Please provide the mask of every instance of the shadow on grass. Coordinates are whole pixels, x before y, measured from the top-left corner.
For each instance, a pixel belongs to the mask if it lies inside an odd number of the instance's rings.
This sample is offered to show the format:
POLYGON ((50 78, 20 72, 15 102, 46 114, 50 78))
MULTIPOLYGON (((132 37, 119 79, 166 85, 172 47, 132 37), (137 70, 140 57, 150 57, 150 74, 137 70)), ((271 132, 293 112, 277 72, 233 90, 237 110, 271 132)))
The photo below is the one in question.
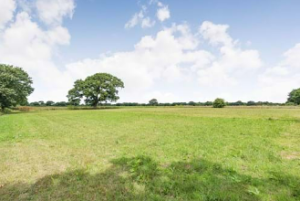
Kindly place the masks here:
POLYGON ((79 170, 52 175, 42 178, 32 185, 26 184, 13 184, 0 187, 0 200, 73 200, 160 200, 203 200, 210 201, 257 200, 299 200, 300 196, 299 183, 299 178, 293 178, 276 173, 268 180, 255 179, 249 176, 241 175, 234 171, 222 168, 219 164, 217 164, 202 160, 196 160, 189 162, 178 162, 163 166, 159 166, 155 161, 148 157, 139 156, 134 158, 122 158, 112 161, 112 167, 102 173, 94 174, 89 173, 85 170, 79 170))

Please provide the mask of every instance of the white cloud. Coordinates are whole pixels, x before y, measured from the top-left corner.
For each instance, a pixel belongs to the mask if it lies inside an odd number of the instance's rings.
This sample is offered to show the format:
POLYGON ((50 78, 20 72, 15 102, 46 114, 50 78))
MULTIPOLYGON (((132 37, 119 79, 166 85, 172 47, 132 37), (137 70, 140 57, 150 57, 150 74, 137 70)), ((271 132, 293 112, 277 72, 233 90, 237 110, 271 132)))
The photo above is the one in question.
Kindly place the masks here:
POLYGON ((298 69, 299 71, 300 67, 300 43, 298 44, 297 44, 292 48, 286 52, 284 54, 285 59, 283 63, 285 65, 289 67, 294 69, 298 69))
POLYGON ((168 6, 161 5, 161 3, 159 2, 162 7, 160 8, 158 8, 157 13, 157 18, 160 19, 158 20, 162 22, 170 18, 171 16, 170 17, 170 12, 168 6))
POLYGON ((153 91, 151 92, 147 93, 149 94, 144 95, 142 100, 143 102, 148 103, 148 101, 154 98, 158 100, 159 103, 167 103, 174 102, 174 100, 178 100, 178 97, 177 97, 172 93, 169 92, 163 93, 159 91, 153 91))
POLYGON ((203 22, 199 30, 202 35, 204 39, 208 40, 212 45, 218 45, 231 46, 233 45, 233 41, 232 39, 227 32, 227 31, 229 27, 228 25, 216 24, 213 23, 208 21, 204 21, 206 22, 203 22))
MULTIPOLYGON (((54 62, 54 56, 57 50, 57 47, 61 45, 69 45, 71 37, 67 29, 62 26, 63 17, 72 17, 75 5, 73 0, 40 0, 29 2, 23 0, 11 1, 3 0, 1 2, 0 11, 3 7, 3 2, 10 6, 6 6, 6 11, 10 11, 10 15, 6 14, 6 22, 11 21, 11 23, 2 30, 0 32, 0 63, 5 63, 10 64, 24 68, 30 75, 33 78, 35 91, 30 98, 32 100, 36 100, 41 99, 45 100, 50 99, 58 101, 59 100, 65 99, 67 90, 71 88, 73 79, 69 76, 67 72, 61 70, 54 62), (34 21, 31 16, 36 14, 35 10, 45 26, 42 28, 40 24, 34 21), (17 5, 19 7, 18 11, 14 18, 13 13, 17 5)), ((1 20, 4 13, 0 12, 1 20)))
POLYGON ((11 21, 13 17, 13 14, 16 8, 16 5, 15 0, 1 0, 0 5, 0 29, 4 28, 7 22, 11 21))
POLYGON ((71 36, 70 35, 67 29, 63 27, 59 26, 58 26, 47 32, 47 37, 48 35, 50 44, 67 45, 69 44, 71 36))
POLYGON ((220 54, 220 57, 216 60, 208 67, 199 71, 198 70, 199 80, 200 84, 207 86, 224 86, 226 85, 231 86, 235 85, 239 83, 238 79, 243 79, 241 75, 244 75, 261 67, 263 64, 260 58, 259 52, 256 50, 243 49, 239 47, 237 42, 235 42, 227 32, 229 26, 225 25, 215 24, 211 22, 205 21, 200 27, 199 32, 205 40, 207 40, 210 44, 214 46, 218 46, 220 54))
MULTIPOLYGON (((254 71, 262 66, 259 54, 256 50, 241 49, 227 33, 227 28, 217 34, 206 34, 208 42, 213 41, 220 41, 218 51, 220 53, 215 55, 208 51, 199 47, 200 42, 197 34, 193 34, 187 24, 181 24, 170 27, 158 32, 156 36, 145 36, 135 46, 135 50, 128 52, 119 52, 97 59, 88 59, 70 64, 66 67, 73 77, 83 77, 98 72, 104 72, 111 73, 121 78, 125 83, 125 88, 122 95, 122 101, 138 100, 143 101, 155 92, 158 96, 163 97, 163 94, 175 94, 171 91, 165 92, 155 90, 157 83, 161 86, 175 85, 179 83, 191 83, 195 86, 217 87, 221 88, 234 86, 244 79, 247 73, 254 71), (226 42, 223 41, 225 34, 226 42), (139 94, 144 94, 142 98, 139 94)), ((213 27, 222 27, 222 25, 216 25, 210 22, 209 24, 213 27)), ((207 31, 211 28, 206 26, 208 22, 204 22, 207 31)), ((175 96, 168 96, 173 101, 175 101, 175 96)), ((191 95, 187 98, 192 99, 191 95)), ((220 94, 219 91, 216 95, 220 94)))
POLYGON ((139 24, 139 23, 144 17, 144 13, 142 9, 139 13, 135 13, 131 19, 125 24, 125 28, 128 28, 126 29, 134 27, 139 24))
POLYGON ((60 70, 53 61, 53 56, 55 49, 58 45, 65 45, 69 44, 70 36, 68 30, 60 26, 54 27, 47 30, 42 30, 37 23, 33 22, 29 14, 25 12, 21 12, 16 15, 16 19, 0 34, 0 63, 5 63, 10 64, 24 68, 33 78, 35 91, 31 97, 31 99, 37 100, 38 99, 45 99, 61 100, 66 94, 68 89, 72 86, 70 77, 60 70))
POLYGON ((293 89, 300 87, 300 71, 299 73, 300 66, 299 61, 300 63, 300 44, 296 44, 295 46, 287 51, 283 55, 283 59, 276 67, 267 68, 263 74, 259 76, 259 80, 260 88, 257 90, 255 92, 256 97, 265 100, 272 100, 280 102, 285 102, 287 99, 288 93, 293 89))
POLYGON ((149 17, 146 16, 147 8, 146 6, 142 6, 141 10, 133 15, 131 19, 125 24, 125 28, 128 29, 132 28, 138 25, 141 25, 142 28, 149 28, 154 26, 156 22, 149 17))
POLYGON ((125 85, 122 98, 123 101, 130 101, 135 97, 137 101, 141 101, 141 94, 147 94, 157 82, 164 82, 176 84, 178 82, 188 80, 191 73, 192 69, 188 70, 184 66, 189 63, 195 65, 194 69, 200 68, 208 64, 213 57, 210 53, 203 50, 197 50, 198 39, 190 33, 187 25, 183 25, 175 26, 158 32, 155 37, 149 36, 144 37, 135 45, 135 49, 133 51, 125 52, 119 52, 97 59, 88 59, 67 65, 68 72, 71 73, 72 77, 81 78, 97 72, 105 72, 113 74, 119 77, 124 81, 125 85))
POLYGON ((151 20, 148 16, 146 19, 145 17, 142 21, 141 26, 143 28, 149 28, 154 26, 156 22, 155 21, 151 21, 151 20))
MULTIPOLYGON (((75 5, 73 1, 68 0, 64 1, 52 0, 48 1, 37 0, 38 14, 40 22, 34 22, 35 18, 31 18, 35 11, 31 6, 18 5, 21 11, 14 15, 16 4, 10 9, 11 15, 0 13, 0 21, 5 16, 9 16, 0 22, 3 27, 0 31, 0 63, 6 63, 23 67, 33 77, 35 90, 29 100, 44 100, 51 99, 55 101, 64 100, 68 90, 72 87, 74 80, 99 72, 107 72, 119 77, 125 82, 125 89, 121 91, 121 101, 136 102, 146 102, 152 98, 157 98, 160 102, 212 100, 217 97, 224 97, 229 100, 260 100, 285 101, 288 92, 300 86, 299 60, 300 56, 300 43, 283 54, 283 59, 274 67, 268 68, 263 63, 257 50, 242 47, 237 40, 232 38, 228 32, 230 26, 206 21, 202 23, 197 33, 193 33, 187 23, 176 25, 160 30, 154 35, 145 36, 134 46, 133 50, 124 52, 117 52, 96 58, 87 58, 67 65, 63 68, 56 65, 55 56, 61 45, 69 45, 71 37, 69 31, 62 24, 64 17, 72 16, 75 5), (49 5, 49 13, 45 5, 49 5), (42 27, 39 23, 46 23, 42 27)), ((130 28, 138 25, 145 28, 154 26, 155 22, 147 14, 147 7, 142 7, 141 11, 135 14, 125 27, 130 28)), ((165 7, 164 3, 154 0, 151 5, 155 5, 155 11, 165 7)))
POLYGON ((75 7, 75 5, 74 0, 37 0, 36 5, 40 19, 45 23, 51 25, 58 25, 62 23, 63 18, 67 16, 71 18, 72 18, 75 7))
POLYGON ((127 29, 132 28, 138 25, 139 25, 143 28, 148 28, 153 27, 156 23, 156 21, 151 19, 152 18, 148 16, 148 8, 149 6, 150 8, 154 6, 155 6, 156 12, 156 16, 158 19, 158 20, 162 22, 170 18, 170 11, 167 5, 165 5, 161 2, 157 0, 150 0, 149 3, 148 7, 146 6, 147 5, 143 5, 140 11, 134 14, 130 20, 125 24, 125 28, 127 29))

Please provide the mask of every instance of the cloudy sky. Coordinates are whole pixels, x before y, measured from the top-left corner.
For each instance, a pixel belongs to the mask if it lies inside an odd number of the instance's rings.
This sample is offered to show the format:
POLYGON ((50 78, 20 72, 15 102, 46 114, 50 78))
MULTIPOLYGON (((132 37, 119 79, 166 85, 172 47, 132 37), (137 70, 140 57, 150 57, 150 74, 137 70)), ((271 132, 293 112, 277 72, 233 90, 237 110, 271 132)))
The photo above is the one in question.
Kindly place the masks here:
POLYGON ((0 63, 10 64, 24 68, 33 77, 35 92, 30 96, 29 101, 47 100, 66 101, 66 95, 76 79, 81 79, 98 72, 110 73, 124 80, 125 87, 120 94, 120 102, 146 102, 152 98, 156 98, 161 102, 194 101, 206 101, 221 97, 229 101, 243 100, 285 102, 289 91, 300 86, 300 0, 259 0, 247 1, 225 0, 125 0, 0 0, 0 63))

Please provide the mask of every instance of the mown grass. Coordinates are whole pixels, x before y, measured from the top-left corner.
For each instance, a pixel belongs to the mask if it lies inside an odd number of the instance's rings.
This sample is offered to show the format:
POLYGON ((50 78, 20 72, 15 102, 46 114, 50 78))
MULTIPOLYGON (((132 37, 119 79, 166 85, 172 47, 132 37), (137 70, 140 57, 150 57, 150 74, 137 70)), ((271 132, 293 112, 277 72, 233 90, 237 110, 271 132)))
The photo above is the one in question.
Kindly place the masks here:
POLYGON ((227 108, 223 109, 201 108, 175 108, 123 108, 115 110, 102 110, 72 111, 64 110, 31 112, 6 115, 0 117, 0 200, 293 200, 300 200, 300 109, 254 108, 227 108))

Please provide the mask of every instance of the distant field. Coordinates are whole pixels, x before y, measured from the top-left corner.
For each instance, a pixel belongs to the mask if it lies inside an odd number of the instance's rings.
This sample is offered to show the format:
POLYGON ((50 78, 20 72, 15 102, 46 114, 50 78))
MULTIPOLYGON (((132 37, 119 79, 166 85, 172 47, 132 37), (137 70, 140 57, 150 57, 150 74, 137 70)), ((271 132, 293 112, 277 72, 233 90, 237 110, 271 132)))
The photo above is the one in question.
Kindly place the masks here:
POLYGON ((232 108, 218 109, 193 107, 187 108, 140 108, 136 107, 105 110, 64 110, 28 112, 0 116, 0 201, 17 200, 113 200, 196 200, 219 201, 248 200, 272 200, 293 201, 300 200, 300 109, 292 108, 232 108))

